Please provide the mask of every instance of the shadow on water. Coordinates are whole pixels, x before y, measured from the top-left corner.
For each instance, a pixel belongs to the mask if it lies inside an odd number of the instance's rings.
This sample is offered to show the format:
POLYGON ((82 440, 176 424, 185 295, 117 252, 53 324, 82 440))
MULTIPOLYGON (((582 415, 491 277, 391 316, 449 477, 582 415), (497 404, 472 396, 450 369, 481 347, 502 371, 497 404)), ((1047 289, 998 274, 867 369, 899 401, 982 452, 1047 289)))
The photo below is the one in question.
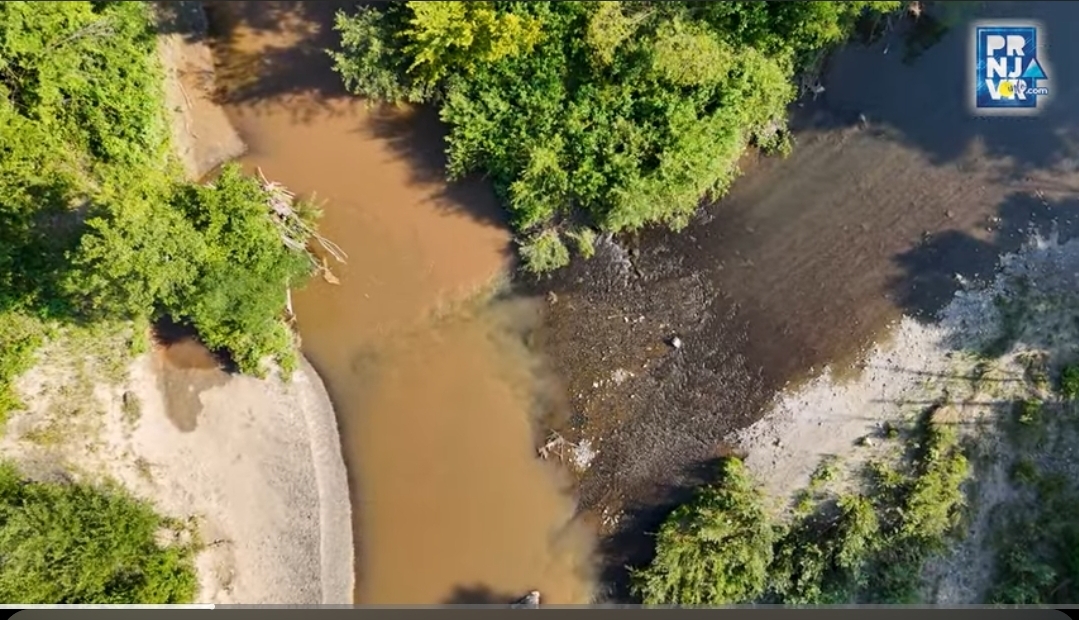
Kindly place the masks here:
POLYGON ((333 70, 326 50, 337 44, 332 26, 335 12, 356 6, 353 2, 270 1, 257 3, 209 2, 203 3, 209 23, 210 40, 216 60, 217 85, 216 100, 223 105, 242 104, 257 112, 261 105, 272 105, 271 100, 288 97, 293 119, 298 122, 311 123, 339 112, 329 102, 348 95, 333 70), (267 41, 253 50, 238 42, 239 33, 267 41))
POLYGON ((1001 254, 1016 252, 1031 234, 1047 237, 1055 232, 1062 243, 1079 236, 1079 199, 1067 199, 1054 203, 1028 193, 1015 193, 1007 197, 998 209, 998 214, 991 224, 993 233, 990 239, 981 239, 961 230, 947 230, 929 237, 922 243, 895 257, 903 273, 891 282, 895 300, 906 314, 926 322, 935 321, 941 311, 961 288, 960 278, 974 284, 986 284, 992 279, 1001 254))
POLYGON ((521 598, 521 593, 513 594, 497 592, 485 585, 457 586, 442 604, 449 605, 491 605, 508 606, 521 598))
POLYGON ((984 144, 988 157, 1009 160, 1013 177, 1017 178, 1034 169, 1067 164, 1072 168, 1079 131, 1073 111, 1079 101, 1079 83, 1069 82, 1067 77, 1075 74, 1072 65, 1079 56, 1079 40, 1070 33, 1071 24, 1079 17, 1079 5, 1072 3, 1034 2, 993 2, 950 15, 952 27, 945 30, 940 23, 929 27, 912 51, 904 52, 904 32, 897 31, 871 47, 850 47, 834 57, 824 92, 816 103, 814 114, 802 119, 803 126, 830 128, 849 125, 851 118, 863 113, 874 125, 889 129, 899 140, 926 153, 935 164, 945 164, 959 160, 976 141, 984 144), (1054 96, 1049 106, 1036 117, 974 117, 968 111, 970 25, 973 20, 997 18, 1039 20, 1044 26, 1041 33, 1052 69, 1049 83, 1054 96))
POLYGON ((152 335, 154 343, 162 348, 170 365, 180 370, 194 369, 203 370, 218 370, 227 374, 235 374, 240 371, 227 350, 223 349, 212 351, 205 347, 196 329, 188 324, 166 316, 155 321, 152 327, 152 335))
POLYGON ((418 107, 407 112, 392 106, 380 106, 371 112, 367 126, 362 131, 384 141, 397 156, 405 159, 411 163, 411 182, 439 187, 435 199, 439 204, 452 205, 453 210, 465 212, 478 221, 502 228, 509 228, 508 215, 489 186, 480 176, 475 174, 455 182, 447 183, 446 164, 447 128, 441 121, 436 110, 428 106, 418 107))
POLYGON ((211 26, 210 35, 215 52, 218 87, 215 100, 224 105, 242 106, 257 116, 262 110, 270 114, 280 114, 280 103, 284 101, 294 122, 302 124, 324 123, 328 118, 356 116, 354 133, 383 141, 393 153, 411 163, 411 183, 429 185, 434 188, 433 203, 450 212, 464 214, 480 222, 504 228, 507 222, 506 216, 488 185, 476 175, 455 183, 446 183, 446 129, 433 109, 426 107, 411 109, 390 105, 373 105, 362 115, 357 110, 358 99, 346 92, 328 53, 339 46, 339 37, 333 29, 334 17, 339 11, 350 12, 362 3, 344 1, 304 2, 269 1, 256 3, 204 2, 211 26), (246 37, 261 39, 259 45, 239 44, 240 32, 246 37))

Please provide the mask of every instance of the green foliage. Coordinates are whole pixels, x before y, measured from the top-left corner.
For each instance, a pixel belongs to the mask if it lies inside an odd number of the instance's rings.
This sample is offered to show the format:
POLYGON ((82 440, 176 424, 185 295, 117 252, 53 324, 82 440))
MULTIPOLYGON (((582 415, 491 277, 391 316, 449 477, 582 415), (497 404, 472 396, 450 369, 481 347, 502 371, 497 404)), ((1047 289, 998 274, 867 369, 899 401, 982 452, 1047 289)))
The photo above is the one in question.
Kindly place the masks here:
POLYGON ((538 275, 563 267, 570 262, 570 255, 558 232, 552 229, 548 229, 533 236, 520 246, 520 252, 523 259, 525 268, 532 273, 538 275))
POLYGON ((394 34, 405 25, 394 21, 393 17, 401 17, 396 14, 388 14, 373 7, 359 7, 356 14, 350 18, 341 12, 335 16, 335 29, 341 34, 341 45, 344 52, 330 51, 335 69, 342 79, 347 89, 381 101, 396 101, 421 102, 430 96, 424 85, 413 80, 407 75, 408 63, 401 49, 402 41, 394 34))
POLYGON ((810 487, 801 494, 801 508, 790 523, 773 523, 763 507, 763 498, 739 461, 728 461, 722 481, 701 491, 697 499, 675 511, 660 530, 653 564, 635 573, 638 594, 650 604, 728 604, 766 602, 790 604, 915 603, 922 587, 921 574, 927 560, 945 549, 949 540, 954 538, 966 504, 964 485, 971 473, 954 428, 934 423, 927 418, 914 435, 918 449, 909 462, 888 466, 877 463, 866 472, 877 483, 871 493, 831 495, 825 492, 828 484, 839 481, 837 460, 826 459, 811 478, 810 487))
POLYGON ((993 586, 988 594, 990 602, 1000 604, 1073 604, 1079 593, 1079 537, 1079 526, 1074 519, 1079 506, 1079 495, 1069 477, 1050 474, 1029 461, 1020 458, 1014 466, 1014 480, 1034 498, 1035 510, 1025 510, 1014 504, 1001 506, 999 510, 998 537, 996 541, 996 573, 993 586))
POLYGON ((727 2, 569 2, 393 2, 382 9, 362 8, 353 16, 337 15, 343 48, 334 54, 337 69, 352 92, 378 100, 438 101, 442 118, 448 125, 448 173, 451 178, 482 170, 493 180, 519 231, 527 235, 573 218, 614 233, 661 222, 677 228, 686 224, 702 198, 718 198, 737 174, 736 164, 748 143, 759 137, 765 147, 781 150, 789 143, 769 128, 782 125, 795 92, 791 78, 806 56, 845 39, 864 10, 897 10, 899 2, 727 2))
POLYGON ((278 230, 267 214, 267 195, 256 179, 242 175, 237 165, 228 165, 211 186, 177 184, 154 201, 129 202, 121 209, 107 208, 88 222, 89 230, 74 258, 75 268, 67 284, 73 297, 81 299, 86 312, 104 315, 156 316, 167 315, 191 323, 207 346, 228 350, 241 370, 258 374, 263 356, 272 355, 288 369, 294 366, 291 336, 280 319, 287 287, 301 283, 311 268, 306 257, 283 246, 278 230))
POLYGON ((197 589, 192 546, 175 543, 165 546, 156 539, 162 530, 175 529, 147 505, 114 488, 99 489, 88 485, 26 482, 9 463, 0 466, 0 558, 0 600, 30 604, 182 604, 192 601, 197 589))
POLYGON ((1068 365, 1063 369, 1061 373, 1059 390, 1062 397, 1069 400, 1073 400, 1079 397, 1079 365, 1068 365))
POLYGON ((568 233, 575 243, 578 254, 586 260, 592 258, 595 254, 596 232, 590 228, 582 228, 568 233))
POLYGON ((147 2, 5 2, 0 4, 0 169, 0 414, 15 405, 9 383, 27 367, 29 355, 41 338, 25 336, 30 317, 67 322, 145 320, 167 314, 192 323, 210 346, 230 350, 243 371, 254 371, 261 356, 274 355, 287 365, 293 354, 292 340, 279 318, 284 306, 284 283, 301 284, 302 256, 283 247, 270 219, 265 197, 257 182, 229 169, 215 188, 200 188, 181 183, 179 168, 170 157, 155 33, 147 2))
POLYGON ((30 368, 34 359, 34 352, 42 343, 45 335, 42 323, 33 317, 14 311, 0 312, 0 425, 5 421, 7 413, 20 405, 12 384, 17 377, 30 368))
POLYGON ((753 599, 763 592, 767 584, 769 564, 772 560, 773 531, 762 505, 762 496, 741 461, 727 458, 723 464, 721 484, 704 487, 693 502, 677 509, 664 524, 657 537, 656 558, 650 566, 634 573, 635 591, 646 604, 720 605, 753 599))
POLYGON ((537 20, 512 13, 495 13, 494 2, 453 0, 440 2, 407 2, 412 15, 407 29, 400 34, 407 42, 402 51, 414 59, 408 70, 418 75, 429 85, 436 85, 449 75, 455 73, 471 74, 479 63, 491 63, 531 50, 541 38, 540 26, 537 20))

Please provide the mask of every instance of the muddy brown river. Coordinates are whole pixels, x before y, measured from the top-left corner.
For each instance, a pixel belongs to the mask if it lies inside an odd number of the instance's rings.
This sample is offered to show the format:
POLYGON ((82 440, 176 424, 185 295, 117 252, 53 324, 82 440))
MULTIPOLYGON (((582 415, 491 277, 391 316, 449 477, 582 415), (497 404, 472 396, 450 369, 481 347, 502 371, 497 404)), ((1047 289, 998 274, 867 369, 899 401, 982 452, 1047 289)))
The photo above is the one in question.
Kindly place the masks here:
POLYGON ((447 187, 442 181, 441 126, 422 112, 372 110, 343 92, 324 49, 333 45, 333 12, 352 3, 294 2, 208 3, 220 84, 229 115, 251 150, 242 163, 320 203, 324 213, 321 229, 350 255, 347 265, 333 265, 339 285, 318 280, 293 297, 304 350, 324 379, 335 404, 350 472, 358 557, 357 602, 371 604, 505 601, 537 588, 548 603, 584 603, 590 598, 590 537, 584 526, 572 520, 574 505, 553 466, 535 457, 534 434, 538 363, 523 346, 521 335, 536 320, 536 310, 524 300, 494 305, 468 302, 491 287, 505 271, 510 241, 489 188, 478 182, 447 187))

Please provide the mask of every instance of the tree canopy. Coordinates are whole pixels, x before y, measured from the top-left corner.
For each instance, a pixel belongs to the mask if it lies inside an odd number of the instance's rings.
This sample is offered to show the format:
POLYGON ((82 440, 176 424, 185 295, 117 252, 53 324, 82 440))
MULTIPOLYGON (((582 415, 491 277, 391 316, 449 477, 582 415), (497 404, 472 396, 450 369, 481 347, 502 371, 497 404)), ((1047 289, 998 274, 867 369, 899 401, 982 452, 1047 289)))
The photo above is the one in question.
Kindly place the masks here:
POLYGON ((269 355, 288 366, 294 355, 292 339, 282 320, 287 285, 300 285, 310 269, 304 256, 283 246, 268 214, 266 196, 259 182, 229 167, 211 187, 186 183, 171 153, 163 92, 163 74, 156 57, 156 33, 148 2, 0 2, 0 216, 0 416, 15 403, 10 382, 33 361, 33 352, 42 339, 44 322, 78 323, 135 320, 144 322, 167 314, 194 327, 209 346, 229 351, 243 371, 259 372, 259 362, 269 355))
POLYGON ((337 15, 343 45, 334 55, 337 69, 350 91, 375 100, 435 103, 448 127, 448 174, 452 180, 477 171, 490 176, 520 234, 547 249, 522 254, 549 259, 529 265, 536 272, 568 262, 568 252, 549 249, 575 228, 590 227, 612 232, 633 230, 654 223, 683 227, 704 198, 720 197, 737 174, 736 163, 750 142, 768 148, 783 146, 782 131, 787 106, 797 94, 791 78, 810 55, 848 36, 862 12, 895 10, 900 2, 474 2, 400 2, 337 15))

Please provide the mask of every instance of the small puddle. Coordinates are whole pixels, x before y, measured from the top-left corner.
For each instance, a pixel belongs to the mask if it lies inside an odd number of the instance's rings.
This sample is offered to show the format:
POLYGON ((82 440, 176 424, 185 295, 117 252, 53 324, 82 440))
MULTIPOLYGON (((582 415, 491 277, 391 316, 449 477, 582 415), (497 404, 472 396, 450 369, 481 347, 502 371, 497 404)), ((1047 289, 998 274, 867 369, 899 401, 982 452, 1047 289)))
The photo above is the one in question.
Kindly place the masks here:
POLYGON ((531 320, 527 304, 467 304, 460 301, 483 291, 504 272, 510 241, 492 193, 483 183, 444 184, 442 128, 432 112, 376 111, 343 92, 324 49, 336 44, 331 27, 336 9, 353 10, 354 2, 209 2, 222 98, 234 123, 251 149, 242 162, 304 196, 314 195, 324 213, 320 229, 349 253, 348 265, 335 267, 338 287, 319 280, 293 296, 305 351, 327 384, 335 404, 351 478, 359 572, 357 602, 368 604, 474 602, 505 602, 540 589, 545 603, 588 603, 590 596, 591 533, 573 518, 574 504, 557 472, 535 456, 534 425, 541 382, 520 333, 531 320))
POLYGON ((181 432, 192 432, 197 428, 198 418, 202 411, 201 393, 225 384, 229 377, 212 353, 193 337, 188 336, 175 341, 159 344, 155 352, 157 364, 157 380, 165 400, 167 417, 181 432))

